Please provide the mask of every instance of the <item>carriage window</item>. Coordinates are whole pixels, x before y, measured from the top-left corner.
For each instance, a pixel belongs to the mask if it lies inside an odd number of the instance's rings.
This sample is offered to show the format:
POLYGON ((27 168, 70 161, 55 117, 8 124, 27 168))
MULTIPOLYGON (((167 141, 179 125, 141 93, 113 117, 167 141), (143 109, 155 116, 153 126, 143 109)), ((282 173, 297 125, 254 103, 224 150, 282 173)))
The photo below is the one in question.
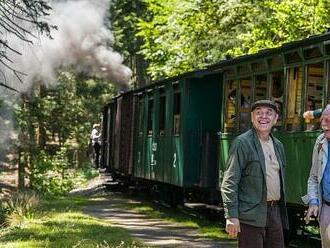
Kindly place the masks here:
POLYGON ((302 61, 302 60, 298 52, 291 52, 293 53, 289 53, 285 55, 285 59, 287 63, 294 63, 302 61))
POLYGON ((286 129, 289 131, 297 130, 301 130, 301 123, 300 121, 302 117, 301 109, 302 89, 303 70, 302 67, 295 67, 293 68, 289 68, 288 71, 288 82, 287 105, 287 124, 286 129))
POLYGON ((256 77, 255 90, 255 101, 265 99, 267 98, 267 91, 268 93, 267 84, 267 75, 265 74, 261 75, 257 75, 256 77))
POLYGON ((226 88, 225 92, 227 97, 226 98, 225 119, 224 132, 231 132, 235 131, 236 124, 235 111, 236 113, 235 106, 235 101, 237 98, 236 81, 232 80, 228 80, 226 84, 226 88))
POLYGON ((272 90, 271 91, 271 100, 274 101, 277 106, 279 110, 279 115, 278 120, 276 126, 281 126, 282 124, 283 103, 284 81, 284 75, 283 71, 279 71, 271 73, 272 90))
POLYGON ((139 98, 138 111, 138 129, 139 131, 138 134, 140 138, 143 134, 143 125, 144 111, 143 106, 144 106, 142 97, 140 100, 139 98))
POLYGON ((252 62, 252 67, 254 72, 259 72, 264 70, 268 68, 266 68, 266 63, 262 61, 263 62, 253 63, 252 62))
MULTIPOLYGON (((324 70, 323 63, 319 63, 317 64, 312 64, 308 65, 307 70, 307 90, 305 107, 305 111, 309 110, 313 110, 317 109, 322 108, 323 88, 323 80, 324 70)), ((317 129, 318 129, 319 120, 311 119, 313 120, 307 119, 304 121, 306 122, 306 126, 305 130, 311 131, 317 129)))
POLYGON ((275 68, 282 67, 283 65, 283 60, 282 56, 278 55, 279 56, 276 56, 268 60, 268 63, 271 68, 275 68))
POLYGON ((152 135, 153 131, 153 119, 154 105, 154 101, 153 99, 149 99, 148 102, 148 118, 147 131, 148 135, 152 135))
POLYGON ((112 142, 112 146, 114 147, 115 139, 115 134, 116 118, 116 111, 117 113, 116 105, 114 104, 112 116, 112 124, 111 122, 112 127, 111 138, 112 142))
POLYGON ((165 115, 166 111, 165 113, 166 105, 166 99, 165 95, 161 95, 160 97, 160 101, 159 118, 159 131, 160 135, 164 135, 165 127, 165 115))
POLYGON ((327 90, 329 92, 325 93, 324 99, 325 101, 322 106, 325 107, 329 104, 330 104, 330 61, 327 61, 327 70, 328 78, 327 87, 328 85, 327 90))
POLYGON ((174 94, 173 114, 174 117, 173 122, 173 134, 175 135, 179 135, 180 133, 181 119, 180 121, 181 111, 181 96, 180 92, 178 92, 174 94))
POLYGON ((227 68, 229 69, 225 69, 224 72, 225 75, 230 78, 231 77, 235 76, 235 68, 227 68))
POLYGON ((243 132, 247 130, 250 126, 251 123, 250 118, 251 107, 252 95, 252 82, 251 78, 245 78, 240 80, 241 97, 237 99, 239 99, 239 111, 240 115, 239 122, 239 131, 243 132))
POLYGON ((325 54, 328 55, 330 54, 330 45, 327 41, 327 44, 325 44, 325 54))
POLYGON ((305 49, 303 52, 303 54, 305 59, 309 59, 322 56, 322 54, 319 47, 313 47, 315 48, 305 49))
POLYGON ((241 76, 242 75, 250 73, 249 65, 241 65, 243 66, 238 66, 238 72, 241 76))

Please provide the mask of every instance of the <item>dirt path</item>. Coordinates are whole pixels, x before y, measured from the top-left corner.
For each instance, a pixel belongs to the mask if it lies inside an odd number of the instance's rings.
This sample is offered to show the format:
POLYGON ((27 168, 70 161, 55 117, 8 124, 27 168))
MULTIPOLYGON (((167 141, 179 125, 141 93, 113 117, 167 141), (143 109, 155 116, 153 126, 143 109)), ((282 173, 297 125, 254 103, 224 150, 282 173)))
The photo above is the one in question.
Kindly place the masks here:
POLYGON ((85 213, 110 222, 115 226, 121 227, 129 230, 132 236, 138 239, 148 246, 167 247, 199 247, 208 248, 215 247, 219 248, 226 247, 237 247, 236 242, 230 241, 216 241, 200 237, 196 229, 183 227, 178 224, 174 224, 160 219, 151 218, 145 215, 132 210, 122 208, 123 204, 138 203, 135 201, 114 195, 96 199, 96 204, 85 208, 85 213))
POLYGON ((101 198, 95 199, 96 204, 85 208, 86 213, 98 218, 109 221, 115 226, 124 228, 130 231, 132 236, 139 239, 148 246, 165 247, 206 247, 204 248, 213 247, 236 247, 236 243, 227 241, 217 241, 201 238, 197 231, 192 228, 183 227, 177 224, 175 224, 159 219, 151 218, 143 214, 127 209, 121 208, 125 204, 134 203, 138 203, 138 202, 116 196, 115 194, 101 198))
POLYGON ((93 180, 87 188, 72 192, 73 194, 84 195, 89 195, 94 202, 91 206, 87 206, 84 210, 85 213, 104 220, 111 222, 113 226, 117 226, 128 230, 132 236, 138 239, 148 246, 165 247, 186 247, 193 248, 197 247, 208 248, 226 248, 237 247, 237 243, 234 241, 218 241, 202 238, 194 228, 189 228, 185 227, 159 219, 152 218, 132 210, 123 208, 123 205, 134 203, 138 203, 138 201, 129 199, 117 193, 108 192, 104 191, 102 184, 107 178, 101 177, 98 179, 93 180))

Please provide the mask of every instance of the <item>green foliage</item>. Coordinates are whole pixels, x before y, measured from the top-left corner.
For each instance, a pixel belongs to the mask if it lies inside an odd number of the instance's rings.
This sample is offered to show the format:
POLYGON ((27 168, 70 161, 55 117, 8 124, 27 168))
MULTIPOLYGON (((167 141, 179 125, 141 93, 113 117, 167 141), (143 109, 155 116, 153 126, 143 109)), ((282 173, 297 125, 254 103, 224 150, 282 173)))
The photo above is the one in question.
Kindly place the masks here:
POLYGON ((137 38, 135 34, 137 31, 137 24, 139 15, 141 15, 144 9, 143 1, 139 0, 135 1, 127 0, 116 0, 112 1, 110 18, 111 26, 115 36, 115 50, 120 50, 127 59, 130 55, 137 53, 137 38))
POLYGON ((54 155, 48 155, 45 151, 41 151, 38 155, 34 157, 34 161, 33 162, 34 166, 31 172, 30 184, 34 190, 40 193, 48 195, 61 195, 66 193, 70 191, 73 187, 73 176, 71 171, 69 170, 70 166, 66 153, 67 152, 65 148, 63 148, 54 155))
POLYGON ((258 1, 246 0, 222 0, 218 1, 194 0, 171 0, 167 1, 157 0, 145 0, 147 7, 147 17, 139 20, 137 35, 142 38, 144 42, 141 52, 149 62, 148 73, 155 79, 172 76, 195 69, 199 69, 223 59, 228 55, 237 56, 248 53, 254 53, 261 49, 276 47, 284 43, 299 39, 305 38, 311 35, 325 32, 330 26, 329 16, 330 4, 329 0, 262 0, 258 1))
POLYGON ((41 87, 34 89, 29 96, 23 96, 23 104, 17 107, 16 112, 16 119, 20 132, 18 149, 21 154, 21 164, 25 165, 30 173, 30 186, 34 189, 44 194, 63 194, 69 191, 73 187, 75 182, 72 175, 73 168, 78 168, 90 161, 86 154, 91 130, 93 124, 101 122, 101 116, 102 108, 112 97, 115 91, 114 86, 109 83, 97 78, 87 78, 83 75, 76 75, 71 72, 63 72, 58 72, 58 78, 59 84, 55 87, 48 89, 41 87))
POLYGON ((74 171, 74 182, 75 188, 84 187, 88 182, 90 180, 100 175, 99 170, 92 167, 88 164, 88 166, 83 166, 74 171))
POLYGON ((133 75, 132 80, 134 85, 144 85, 148 78, 145 71, 146 63, 143 57, 139 54, 140 48, 141 50, 142 38, 135 36, 138 31, 138 19, 145 19, 147 14, 146 11, 146 5, 144 0, 137 0, 133 1, 129 0, 115 0, 111 2, 110 17, 111 29, 114 34, 115 41, 113 45, 115 50, 119 51, 123 55, 125 59, 125 63, 133 70, 133 75))
POLYGON ((248 52, 253 53, 261 49, 276 47, 288 42, 305 38, 311 35, 318 34, 325 32, 330 26, 329 13, 330 15, 330 2, 327 0, 285 0, 281 1, 265 1, 263 7, 269 15, 265 19, 255 23, 253 31, 242 35, 243 45, 243 49, 248 50, 248 52))
POLYGON ((217 62, 225 56, 230 49, 240 45, 240 34, 247 32, 251 29, 252 25, 258 18, 262 18, 262 12, 260 8, 251 1, 242 1, 238 0, 224 1, 207 1, 187 0, 183 1, 175 0, 167 1, 151 0, 147 2, 151 18, 148 21, 140 20, 139 25, 140 32, 136 35, 143 37, 144 43, 142 53, 147 59, 150 64, 148 70, 151 75, 155 80, 165 76, 172 76, 195 69, 204 67, 210 64, 217 62))

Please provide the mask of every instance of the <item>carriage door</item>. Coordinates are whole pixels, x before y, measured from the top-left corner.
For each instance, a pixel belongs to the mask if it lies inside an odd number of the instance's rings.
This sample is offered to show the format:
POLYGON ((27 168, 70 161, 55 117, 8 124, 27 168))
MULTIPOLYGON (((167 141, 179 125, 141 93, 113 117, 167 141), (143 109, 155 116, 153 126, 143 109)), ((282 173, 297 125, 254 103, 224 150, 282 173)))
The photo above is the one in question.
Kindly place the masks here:
POLYGON ((144 177, 144 163, 145 159, 144 153, 145 147, 144 143, 145 137, 145 110, 144 97, 141 93, 138 97, 137 118, 137 125, 136 125, 138 130, 136 133, 135 149, 134 168, 134 175, 137 177, 144 177))
POLYGON ((283 123, 283 119, 282 121, 283 116, 284 92, 284 70, 281 70, 277 71, 271 72, 270 76, 271 80, 271 100, 275 102, 279 111, 279 116, 276 124, 274 128, 274 129, 279 130, 281 130, 281 127, 283 123))
POLYGON ((146 160, 146 165, 145 178, 148 179, 154 179, 155 174, 154 173, 154 166, 156 165, 155 152, 157 148, 158 147, 155 147, 153 135, 154 133, 154 112, 155 114, 154 107, 154 98, 152 94, 152 92, 150 92, 148 96, 148 106, 147 127, 147 141, 146 160))
POLYGON ((172 166, 172 174, 171 183, 175 185, 181 185, 182 179, 182 155, 181 134, 182 128, 181 121, 182 123, 181 114, 181 97, 180 84, 178 83, 173 85, 173 143, 172 166))
POLYGON ((165 164, 166 144, 166 140, 165 142, 166 137, 165 133, 166 117, 166 101, 165 88, 163 87, 159 89, 159 106, 158 127, 158 131, 157 154, 156 158, 157 162, 156 168, 155 170, 156 176, 156 180, 159 181, 163 182, 164 180, 164 168, 165 164))
POLYGON ((239 130, 240 132, 244 132, 248 130, 250 128, 251 124, 251 105, 253 100, 252 97, 252 81, 250 77, 248 77, 240 80, 240 94, 237 100, 238 107, 239 109, 238 113, 239 123, 239 130))

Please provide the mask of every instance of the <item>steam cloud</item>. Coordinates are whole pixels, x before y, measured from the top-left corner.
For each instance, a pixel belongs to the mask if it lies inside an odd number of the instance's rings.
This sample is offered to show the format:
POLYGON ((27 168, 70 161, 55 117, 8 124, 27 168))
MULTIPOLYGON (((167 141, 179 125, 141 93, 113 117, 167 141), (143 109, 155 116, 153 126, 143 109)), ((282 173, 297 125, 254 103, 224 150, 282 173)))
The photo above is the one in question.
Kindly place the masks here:
MULTIPOLYGON (((105 19, 109 11, 110 0, 67 0, 65 1, 52 1, 52 7, 51 14, 46 21, 51 25, 56 25, 59 30, 52 30, 51 35, 54 39, 50 39, 44 35, 36 39, 32 38, 33 44, 29 44, 6 32, 0 28, 0 34, 7 34, 1 38, 7 40, 10 46, 23 54, 19 55, 7 49, 7 56, 14 62, 10 65, 16 70, 24 73, 27 75, 21 76, 22 82, 10 70, 0 63, 0 81, 11 87, 16 89, 21 93, 28 92, 35 83, 42 83, 48 86, 56 85, 56 70, 68 67, 76 70, 80 72, 84 72, 91 76, 98 76, 109 80, 113 83, 123 86, 128 84, 132 73, 130 69, 122 64, 123 60, 122 56, 111 48, 113 41, 113 35, 105 25, 105 19)), ((12 91, 0 86, 0 99, 8 103, 0 108, 0 139, 3 143, 0 147, 0 156, 3 155, 3 151, 16 134, 13 126, 11 109, 4 106, 13 105, 19 101, 12 91)))
POLYGON ((111 44, 113 44, 113 36, 104 23, 106 17, 109 12, 109 0, 86 0, 72 1, 65 1, 53 2, 52 7, 51 15, 48 20, 49 24, 58 26, 58 30, 51 30, 52 39, 42 35, 39 40, 34 40, 32 45, 28 45, 15 37, 7 37, 11 46, 24 54, 18 55, 7 51, 7 53, 13 61, 13 67, 17 70, 28 74, 22 77, 23 83, 19 82, 15 76, 7 69, 0 66, 0 70, 5 72, 4 76, 8 85, 22 92, 29 90, 34 82, 43 83, 48 86, 56 82, 55 75, 58 68, 72 67, 79 72, 84 72, 92 76, 96 76, 108 79, 112 82, 120 85, 124 85, 128 83, 131 77, 132 73, 130 69, 122 64, 123 60, 122 56, 111 48, 111 44))

